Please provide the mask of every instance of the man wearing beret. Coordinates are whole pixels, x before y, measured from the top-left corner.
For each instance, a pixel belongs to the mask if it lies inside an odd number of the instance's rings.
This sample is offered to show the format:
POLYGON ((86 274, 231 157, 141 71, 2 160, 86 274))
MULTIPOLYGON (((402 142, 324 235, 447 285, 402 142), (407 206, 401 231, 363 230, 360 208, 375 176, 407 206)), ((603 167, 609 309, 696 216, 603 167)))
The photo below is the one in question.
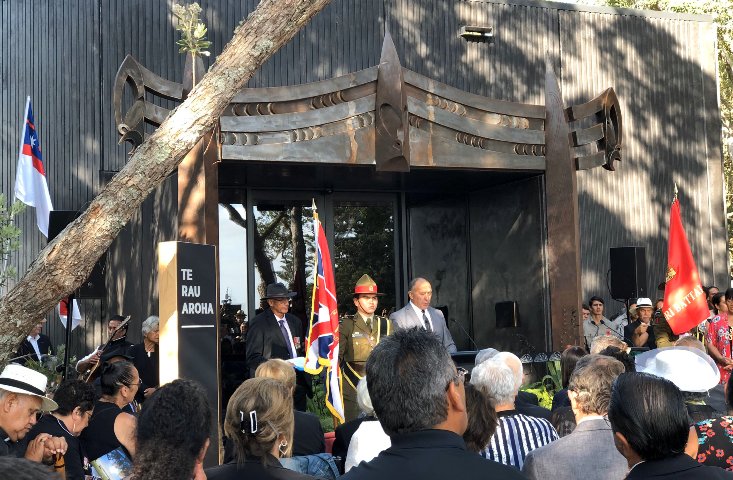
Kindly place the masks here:
POLYGON ((365 274, 357 281, 352 298, 357 310, 356 314, 342 317, 339 329, 339 358, 343 379, 342 383, 345 419, 347 421, 357 418, 360 412, 356 402, 356 386, 365 373, 366 360, 373 349, 385 335, 389 335, 392 331, 391 320, 374 314, 378 305, 378 296, 385 295, 378 293, 377 285, 372 278, 365 274))

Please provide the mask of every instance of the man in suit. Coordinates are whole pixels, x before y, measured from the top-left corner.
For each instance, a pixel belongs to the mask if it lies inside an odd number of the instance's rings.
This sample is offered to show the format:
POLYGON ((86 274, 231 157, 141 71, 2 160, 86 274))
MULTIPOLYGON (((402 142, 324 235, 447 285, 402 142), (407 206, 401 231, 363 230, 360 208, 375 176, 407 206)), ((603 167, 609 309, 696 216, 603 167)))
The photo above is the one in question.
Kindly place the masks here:
POLYGON ((52 354, 52 347, 50 338, 46 335, 41 333, 45 319, 42 319, 33 329, 27 337, 21 343, 14 357, 19 357, 14 363, 25 365, 28 360, 32 360, 40 363, 43 356, 52 354))
POLYGON ((614 437, 616 448, 625 457, 630 470, 625 480, 659 479, 692 480, 704 479, 711 480, 732 478, 733 474, 717 467, 703 465, 696 460, 698 443, 696 439, 690 442, 690 431, 689 418, 682 393, 671 381, 646 373, 632 372, 619 375, 612 387, 608 411, 608 417, 614 437))
POLYGON ((620 479, 624 477, 628 469, 626 460, 616 449, 610 425, 604 418, 607 412, 613 382, 624 370, 623 364, 614 358, 600 355, 588 355, 579 360, 569 382, 569 398, 578 425, 572 433, 538 449, 528 452, 521 472, 530 479, 569 478, 581 478, 587 480, 620 479))
POLYGON ((247 364, 251 377, 255 377, 255 371, 259 365, 272 358, 287 360, 298 357, 302 352, 303 337, 301 320, 288 312, 290 299, 297 295, 289 290, 280 282, 267 285, 265 299, 269 307, 255 317, 250 324, 247 335, 246 344, 246 352, 247 364))
MULTIPOLYGON (((257 367, 269 359, 277 358, 287 360, 303 355, 304 345, 302 324, 299 318, 289 313, 290 299, 297 295, 289 290, 283 283, 277 282, 266 286, 266 294, 262 299, 267 301, 268 307, 254 318, 250 323, 247 334, 246 343, 246 359, 250 377, 254 377, 257 367)), ((306 395, 310 388, 307 378, 302 371, 296 371, 296 387, 294 395, 295 409, 302 411, 306 411, 306 395)))
POLYGON ((391 439, 391 446, 370 461, 360 463, 343 476, 343 480, 391 480, 414 479, 426 480, 452 478, 467 480, 501 479, 506 480, 522 479, 519 472, 503 465, 487 461, 480 456, 467 450, 462 436, 468 425, 464 383, 466 370, 457 368, 446 350, 435 336, 422 329, 413 328, 398 331, 386 337, 376 346, 367 360, 366 373, 370 398, 380 424, 391 439))
POLYGON ((432 288, 430 283, 426 279, 418 277, 414 279, 410 282, 410 288, 408 295, 410 300, 404 308, 395 312, 390 315, 390 319, 393 323, 396 330, 418 327, 426 330, 435 334, 449 353, 455 353, 457 349, 450 332, 447 327, 443 313, 435 308, 430 307, 432 296, 432 288))

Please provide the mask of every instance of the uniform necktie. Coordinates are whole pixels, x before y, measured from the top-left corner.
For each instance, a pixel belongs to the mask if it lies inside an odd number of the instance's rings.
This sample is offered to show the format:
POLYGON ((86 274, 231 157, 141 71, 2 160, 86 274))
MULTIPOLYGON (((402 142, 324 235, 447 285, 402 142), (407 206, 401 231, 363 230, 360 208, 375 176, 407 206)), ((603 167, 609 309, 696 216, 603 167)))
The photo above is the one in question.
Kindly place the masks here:
POLYGON ((291 340, 289 336, 288 332, 285 326, 285 320, 278 320, 281 332, 283 336, 289 352, 290 354, 290 358, 295 358, 295 356, 291 346, 291 340))
POLYGON ((428 332, 432 332, 433 330, 429 320, 426 314, 425 310, 421 310, 422 312, 422 316, 425 327, 425 328, 428 332))
POLYGON ((366 320, 366 324, 370 332, 372 331, 372 320, 371 318, 367 318, 366 320))

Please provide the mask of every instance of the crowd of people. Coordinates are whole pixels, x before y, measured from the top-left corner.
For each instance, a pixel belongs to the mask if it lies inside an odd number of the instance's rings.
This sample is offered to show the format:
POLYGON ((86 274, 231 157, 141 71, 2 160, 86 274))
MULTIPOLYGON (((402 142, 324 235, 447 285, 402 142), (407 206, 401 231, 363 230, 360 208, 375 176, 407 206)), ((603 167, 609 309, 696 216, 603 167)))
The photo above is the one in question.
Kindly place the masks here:
MULTIPOLYGON (((712 479, 733 478, 733 366, 728 308, 733 308, 733 291, 709 293, 711 313, 692 333, 676 335, 654 311, 658 307, 647 298, 639 298, 621 318, 606 319, 603 300, 593 296, 584 310, 584 345, 569 346, 561 354, 561 388, 555 393, 550 410, 539 405, 537 397, 520 389, 525 381, 524 365, 514 353, 487 348, 477 352, 471 372, 457 365, 450 354, 456 350, 441 311, 431 307, 431 285, 422 277, 411 281, 408 304, 387 318, 376 315, 379 292, 375 282, 365 274, 354 287, 355 315, 343 317, 340 334, 346 421, 336 428, 333 443, 327 440, 318 417, 303 410, 301 391, 303 374, 292 361, 303 348, 302 332, 287 312, 291 293, 281 283, 268 286, 266 299, 270 307, 249 325, 248 350, 250 376, 230 396, 223 419, 223 465, 204 468, 204 458, 214 442, 212 411, 201 385, 182 379, 158 387, 157 366, 158 320, 154 316, 143 322, 143 342, 135 346, 126 341, 122 316, 109 319, 109 344, 85 356, 76 366, 85 379, 67 379, 48 397, 44 375, 19 364, 7 364, 0 377, 0 479, 100 478, 142 480, 192 479, 303 480, 316 479, 379 480, 457 476, 462 478, 541 479, 712 479)), ((35 328, 24 347, 32 357, 44 343, 35 328)))

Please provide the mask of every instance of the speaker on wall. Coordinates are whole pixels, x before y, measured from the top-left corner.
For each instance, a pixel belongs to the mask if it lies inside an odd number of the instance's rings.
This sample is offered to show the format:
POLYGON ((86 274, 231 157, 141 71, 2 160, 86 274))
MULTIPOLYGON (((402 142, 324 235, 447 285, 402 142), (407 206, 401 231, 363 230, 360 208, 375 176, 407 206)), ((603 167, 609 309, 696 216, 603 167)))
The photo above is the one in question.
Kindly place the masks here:
POLYGON ((645 248, 636 246, 629 246, 625 247, 610 248, 611 288, 611 296, 615 299, 634 299, 647 296, 646 278, 647 274, 647 270, 645 252, 645 248))
POLYGON ((519 318, 518 305, 516 301, 504 301, 495 303, 496 328, 517 328, 519 325, 519 318))
MULTIPOLYGON (((95 264, 89 277, 79 288, 76 293, 76 298, 104 298, 107 296, 104 271, 105 269, 107 253, 105 253, 95 264)), ((55 211, 51 211, 49 219, 48 242, 52 241, 65 227, 76 219, 81 214, 76 211, 68 211, 59 210, 55 211)))

